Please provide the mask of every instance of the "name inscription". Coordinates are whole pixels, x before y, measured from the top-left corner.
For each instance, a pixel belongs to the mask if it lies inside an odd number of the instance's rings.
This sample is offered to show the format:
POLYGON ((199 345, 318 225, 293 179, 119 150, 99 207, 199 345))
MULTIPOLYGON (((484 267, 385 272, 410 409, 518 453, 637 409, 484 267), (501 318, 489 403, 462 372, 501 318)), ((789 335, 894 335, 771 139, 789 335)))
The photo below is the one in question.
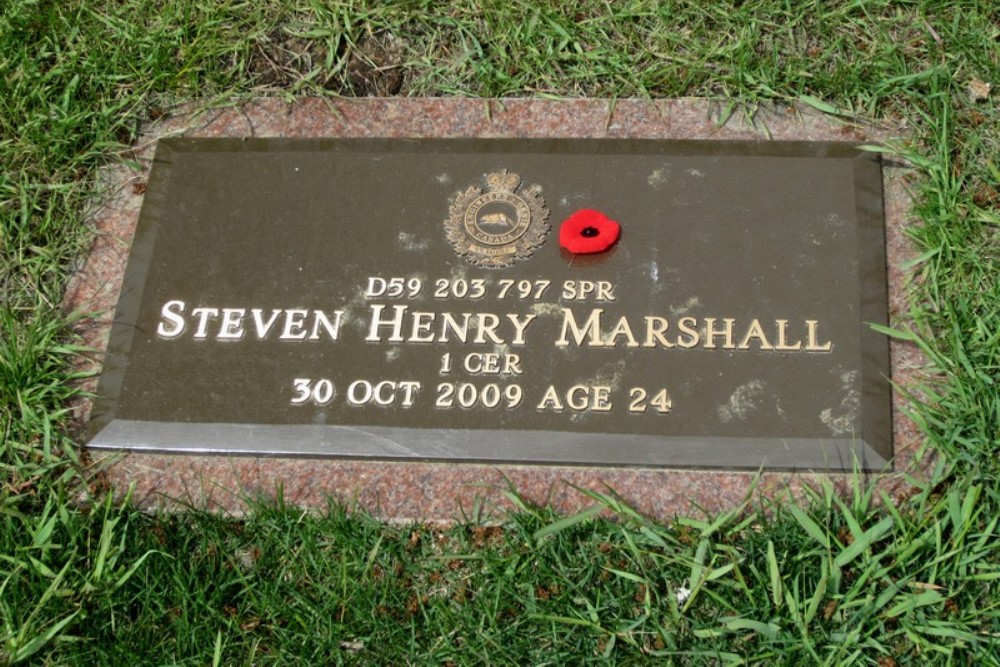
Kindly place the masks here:
MULTIPOLYGON (((668 316, 653 314, 642 316, 614 316, 609 307, 616 299, 612 281, 566 281, 561 285, 560 302, 544 301, 552 281, 542 280, 441 279, 434 281, 434 298, 477 301, 492 293, 499 299, 531 304, 531 312, 477 312, 429 311, 391 301, 419 298, 425 282, 419 277, 370 277, 362 293, 368 302, 361 328, 364 343, 397 345, 451 343, 472 346, 583 348, 635 348, 687 350, 773 351, 783 353, 829 353, 835 344, 820 337, 820 321, 811 319, 668 316), (530 332, 541 311, 556 315, 558 335, 548 340, 531 338, 530 332), (607 304, 582 312, 562 304, 566 301, 607 304)), ((248 340, 328 344, 341 342, 345 321, 351 317, 346 306, 334 310, 193 305, 176 298, 163 303, 156 331, 158 338, 224 342, 248 340)), ((538 397, 526 397, 520 384, 438 383, 431 404, 436 409, 464 408, 515 409, 526 403, 539 411, 583 411, 610 412, 615 406, 611 385, 577 384, 563 390, 549 384, 538 397)), ((419 405, 424 381, 410 379, 348 380, 344 400, 351 406, 377 405, 410 408, 419 405)), ((476 352, 442 354, 437 371, 441 377, 461 371, 471 376, 517 377, 526 371, 519 353, 476 352)), ((292 378, 292 405, 328 405, 339 395, 334 379, 292 378)), ((673 405, 668 388, 629 387, 628 413, 669 413, 673 405)))

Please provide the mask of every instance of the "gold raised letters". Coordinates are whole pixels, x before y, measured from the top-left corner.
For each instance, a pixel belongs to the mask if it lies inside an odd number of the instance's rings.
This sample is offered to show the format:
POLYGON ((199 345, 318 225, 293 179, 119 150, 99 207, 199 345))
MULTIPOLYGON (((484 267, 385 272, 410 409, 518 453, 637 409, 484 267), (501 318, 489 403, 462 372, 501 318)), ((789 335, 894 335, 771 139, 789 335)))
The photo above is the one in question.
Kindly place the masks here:
POLYGON ((649 315, 642 317, 642 327, 622 315, 606 325, 604 318, 605 312, 602 308, 593 309, 585 316, 577 316, 570 308, 563 308, 560 334, 553 344, 557 347, 590 347, 661 348, 742 350, 830 352, 833 344, 829 341, 819 342, 818 320, 805 320, 797 329, 806 336, 808 342, 804 347, 800 340, 789 341, 789 319, 762 320, 756 317, 748 322, 730 318, 707 317, 700 319, 689 315, 676 320, 676 334, 670 335, 671 321, 661 316, 649 315), (637 330, 645 333, 641 342, 633 333, 637 330))
POLYGON ((745 350, 750 349, 750 341, 754 339, 758 340, 759 349, 766 350, 774 349, 767 339, 759 320, 754 319, 737 348, 745 350))
POLYGON ((449 342, 452 336, 461 343, 469 343, 472 334, 471 342, 475 344, 507 344, 519 346, 525 345, 525 334, 528 327, 538 315, 509 313, 502 316, 492 313, 462 313, 459 317, 449 313, 409 312, 409 305, 393 305, 391 314, 386 313, 386 307, 381 304, 372 304, 369 332, 365 339, 369 342, 411 342, 422 343, 449 342), (404 338, 403 332, 409 317, 409 336, 404 338), (386 339, 382 337, 386 331, 391 333, 386 339))

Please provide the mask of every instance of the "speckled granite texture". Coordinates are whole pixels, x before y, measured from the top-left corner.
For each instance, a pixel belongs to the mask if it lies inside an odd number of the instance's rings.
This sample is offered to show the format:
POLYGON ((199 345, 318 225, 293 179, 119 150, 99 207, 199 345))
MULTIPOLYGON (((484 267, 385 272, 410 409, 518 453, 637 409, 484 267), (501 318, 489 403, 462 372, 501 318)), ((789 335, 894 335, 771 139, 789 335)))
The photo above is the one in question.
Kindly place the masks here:
MULTIPOLYGON (((67 296, 67 308, 100 314, 84 323, 80 331, 93 348, 104 351, 157 138, 171 136, 218 137, 598 137, 728 140, 794 140, 883 142, 902 130, 842 122, 802 109, 759 110, 752 123, 737 111, 723 126, 719 124, 720 105, 702 100, 578 100, 574 101, 368 98, 336 101, 309 99, 289 103, 270 98, 238 107, 199 113, 174 113, 150 125, 130 156, 140 168, 117 166, 103 172, 104 197, 91 213, 95 232, 92 250, 73 280, 67 296)), ((281 488, 286 503, 322 509, 330 497, 390 520, 449 521, 469 514, 480 505, 500 511, 511 506, 504 493, 513 487, 528 501, 571 512, 594 502, 574 487, 613 491, 642 513, 664 520, 677 515, 699 516, 737 506, 746 496, 756 475, 747 472, 431 463, 354 462, 337 460, 92 453, 107 463, 108 481, 121 493, 134 484, 133 499, 143 507, 169 509, 191 505, 238 513, 244 510, 246 497, 273 497, 281 488)), ((905 261, 914 255, 904 231, 911 218, 905 166, 886 160, 884 175, 891 322, 898 326, 907 310, 905 261)), ((914 458, 922 440, 914 424, 903 415, 904 399, 898 392, 893 395, 896 472, 877 476, 879 485, 893 495, 907 492, 904 471, 921 474, 914 458)), ((774 496, 827 478, 840 487, 848 481, 844 474, 803 475, 782 472, 763 474, 757 492, 774 496)), ((913 386, 923 362, 914 346, 892 341, 892 381, 901 386, 913 386)), ((79 420, 86 421, 91 406, 85 401, 77 406, 79 420)), ((99 369, 100 357, 93 358, 93 369, 99 369)))

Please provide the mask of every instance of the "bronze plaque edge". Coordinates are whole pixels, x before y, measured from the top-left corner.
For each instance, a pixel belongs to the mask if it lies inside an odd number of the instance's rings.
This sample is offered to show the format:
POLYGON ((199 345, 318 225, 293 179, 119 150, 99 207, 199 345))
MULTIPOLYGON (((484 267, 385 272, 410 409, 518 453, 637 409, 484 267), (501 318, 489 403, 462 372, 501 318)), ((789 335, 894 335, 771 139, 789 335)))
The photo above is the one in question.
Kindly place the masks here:
POLYGON ((319 458, 335 460, 383 460, 452 463, 475 463, 637 468, 658 467, 693 469, 771 470, 775 471, 850 470, 856 462, 859 469, 876 472, 891 472, 891 464, 865 441, 847 438, 807 439, 746 438, 693 436, 677 437, 515 430, 417 429, 384 426, 286 425, 185 423, 114 420, 89 447, 96 449, 196 455, 213 454, 276 457, 319 458), (634 453, 630 461, 611 461, 600 452, 627 439, 634 453), (325 448, 335 439, 342 451, 332 455, 325 448), (781 447, 778 464, 768 461, 777 454, 776 443, 781 447), (540 453, 534 443, 545 440, 546 448, 540 453), (793 459, 793 465, 780 464, 780 459, 793 459), (236 441, 245 443, 237 448, 228 443, 236 441))
POLYGON ((878 154, 862 152, 855 159, 855 184, 854 193, 857 201, 859 273, 861 292, 859 296, 860 314, 863 325, 861 345, 862 357, 860 367, 862 373, 861 422, 863 430, 862 438, 883 459, 893 461, 890 345, 888 337, 874 330, 870 325, 888 326, 888 291, 886 237, 884 221, 884 197, 881 160, 878 154), (874 224, 882 219, 884 224, 874 224))

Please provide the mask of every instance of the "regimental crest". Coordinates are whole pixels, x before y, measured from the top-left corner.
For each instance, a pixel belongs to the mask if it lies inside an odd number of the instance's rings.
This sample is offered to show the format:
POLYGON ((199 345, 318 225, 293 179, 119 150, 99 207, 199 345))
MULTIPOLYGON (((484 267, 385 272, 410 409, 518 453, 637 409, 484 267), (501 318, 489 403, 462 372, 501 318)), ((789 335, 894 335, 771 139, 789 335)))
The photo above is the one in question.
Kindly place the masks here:
POLYGON ((506 170, 485 174, 482 180, 486 188, 474 185, 454 197, 450 203, 449 216, 445 223, 446 237, 458 254, 474 265, 489 268, 500 268, 510 266, 517 260, 529 257, 544 243, 550 230, 549 215, 539 185, 521 188, 521 177, 506 170))

